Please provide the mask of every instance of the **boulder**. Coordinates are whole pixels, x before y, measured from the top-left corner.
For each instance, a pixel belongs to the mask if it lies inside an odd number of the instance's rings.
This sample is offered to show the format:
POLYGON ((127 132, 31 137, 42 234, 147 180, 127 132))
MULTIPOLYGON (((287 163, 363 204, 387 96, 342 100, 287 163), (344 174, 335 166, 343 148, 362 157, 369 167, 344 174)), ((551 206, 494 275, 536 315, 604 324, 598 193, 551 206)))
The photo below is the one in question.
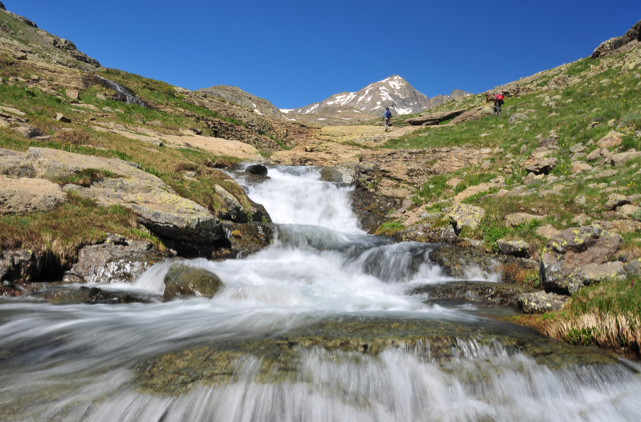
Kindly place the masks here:
POLYGON ((605 170, 595 175, 595 177, 596 179, 613 177, 614 176, 618 174, 618 171, 616 170, 605 170))
POLYGON ((542 216, 533 215, 526 213, 513 213, 515 214, 510 214, 506 216, 504 220, 506 227, 512 227, 528 223, 533 220, 540 220, 546 217, 542 216))
POLYGON ((165 299, 170 299, 179 296, 187 295, 190 296, 199 296, 211 298, 224 286, 219 277, 206 269, 193 267, 180 263, 176 263, 171 266, 164 279, 165 286, 164 295, 165 299))
POLYGON ((243 208, 239 201, 222 187, 218 184, 214 184, 214 189, 217 194, 222 198, 225 204, 226 211, 221 211, 219 218, 226 220, 230 220, 237 223, 247 223, 247 216, 243 209, 243 208))
POLYGON ((590 220, 590 218, 584 213, 574 217, 571 221, 573 221, 571 222, 580 226, 586 225, 590 220))
POLYGON ((569 296, 556 294, 552 292, 548 293, 541 291, 542 292, 525 293, 519 294, 517 298, 518 306, 525 314, 539 314, 547 312, 556 311, 560 310, 569 298, 569 296))
POLYGON ((615 131, 611 131, 597 142, 597 146, 600 148, 613 148, 621 145, 622 141, 621 137, 625 135, 615 131))
POLYGON ((2 2, 0 2, 0 10, 6 11, 6 9, 4 5, 3 6, 2 2))
POLYGON ((558 235, 561 231, 552 226, 548 224, 540 227, 536 230, 536 234, 547 239, 550 239, 558 235))
POLYGON ((611 163, 616 166, 619 167, 623 166, 629 160, 641 157, 641 151, 628 151, 621 153, 615 154, 611 156, 611 163))
POLYGON ((534 173, 530 172, 529 172, 523 181, 526 185, 530 185, 543 180, 544 176, 543 174, 538 175, 534 173))
POLYGON ((27 124, 23 124, 19 126, 12 129, 17 132, 27 139, 34 139, 38 137, 43 136, 41 129, 31 125, 27 124))
POLYGON ((587 276, 576 275, 574 281, 570 280, 569 276, 577 270, 591 264, 600 265, 608 262, 610 258, 619 248, 623 239, 617 234, 604 230, 599 225, 595 225, 565 230, 550 240, 544 249, 541 262, 542 268, 541 275, 544 288, 573 294, 584 284, 581 277, 588 279, 587 276))
POLYGON ((56 117, 54 118, 58 121, 64 123, 71 123, 71 119, 70 119, 62 114, 63 113, 57 113, 56 117))
POLYGON ((586 160, 589 161, 595 161, 600 159, 601 157, 601 150, 598 148, 597 148, 587 155, 586 160))
POLYGON ((628 275, 629 276, 641 276, 641 258, 639 258, 627 263, 624 267, 624 269, 628 275))
POLYGON ((547 137, 549 138, 544 138, 539 141, 539 143, 538 147, 540 148, 545 147, 554 146, 558 145, 558 138, 556 137, 547 137))
POLYGON ((578 195, 578 196, 574 198, 573 202, 577 205, 586 205, 587 200, 585 196, 583 195, 578 195))
POLYGON ((66 89, 66 91, 65 92, 67 97, 73 100, 78 100, 79 98, 79 92, 76 90, 70 89, 66 89))
POLYGON ((32 281, 40 275, 44 264, 44 255, 30 250, 15 250, 13 251, 4 251, 0 252, 0 282, 6 281, 11 282, 17 281, 26 282, 32 281))
POLYGON ((618 262, 608 262, 603 264, 590 264, 578 267, 568 276, 568 281, 569 291, 573 293, 579 290, 581 287, 605 281, 611 281, 626 278, 626 273, 622 263, 618 262))
POLYGON ((505 186, 505 181, 503 177, 499 177, 487 183, 482 183, 477 185, 471 186, 456 195, 453 199, 454 202, 460 202, 464 200, 477 194, 490 191, 490 189, 505 186))
POLYGON ((625 204, 627 205, 620 206, 617 210, 617 215, 622 218, 631 218, 635 215, 641 211, 641 207, 629 204, 625 204))
POLYGON ((4 176, 0 176, 0 215, 7 214, 15 214, 22 215, 37 212, 47 212, 52 210, 58 205, 66 200, 66 195, 62 190, 59 185, 43 179, 23 178, 14 179, 4 176))
POLYGON ((447 215, 456 223, 455 229, 458 234, 466 226, 474 229, 479 226, 481 221, 485 214, 485 212, 482 208, 465 204, 456 203, 453 208, 447 215))
POLYGON ((268 170, 266 166, 258 164, 254 164, 256 165, 251 165, 246 168, 244 172, 249 173, 256 175, 266 177, 268 174, 268 170))
POLYGON ((525 169, 529 172, 536 174, 547 174, 559 163, 558 158, 553 157, 538 158, 532 157, 527 160, 523 164, 525 169))
POLYGON ((139 277, 149 267, 169 257, 169 253, 163 253, 156 250, 151 243, 142 241, 132 241, 128 242, 119 236, 110 236, 105 243, 97 245, 91 245, 81 248, 78 255, 78 260, 69 271, 64 274, 63 281, 67 283, 130 283, 139 277))
POLYGON ((436 113, 430 113, 406 120, 408 121, 406 122, 413 126, 419 126, 423 125, 427 126, 432 125, 436 125, 444 121, 449 120, 456 117, 461 115, 467 110, 463 109, 459 109, 457 110, 447 111, 436 113))
POLYGON ((529 257, 530 244, 522 240, 518 240, 508 241, 503 239, 499 239, 496 243, 499 249, 499 252, 505 255, 508 255, 520 257, 529 257))
POLYGON ((329 182, 350 184, 354 182, 355 174, 355 170, 353 167, 345 166, 337 166, 335 167, 323 167, 321 171, 321 180, 329 182))
POLYGON ((594 168, 592 166, 586 163, 578 161, 576 161, 572 163, 571 170, 572 174, 580 173, 580 172, 593 170, 592 169, 594 168))
POLYGON ((508 123, 509 124, 513 124, 520 121, 527 120, 530 118, 525 114, 523 113, 515 113, 509 118, 508 123))
POLYGON ((609 194, 608 200, 605 205, 605 209, 608 210, 614 210, 619 207, 623 205, 629 204, 630 202, 626 196, 621 194, 615 193, 610 195, 609 194))

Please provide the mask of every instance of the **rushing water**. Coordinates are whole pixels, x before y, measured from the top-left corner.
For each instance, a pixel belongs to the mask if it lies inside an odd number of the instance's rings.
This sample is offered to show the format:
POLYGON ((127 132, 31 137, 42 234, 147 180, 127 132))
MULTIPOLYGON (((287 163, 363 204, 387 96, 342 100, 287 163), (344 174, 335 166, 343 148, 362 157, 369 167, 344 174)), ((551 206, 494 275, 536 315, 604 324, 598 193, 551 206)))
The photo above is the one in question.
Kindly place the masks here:
POLYGON ((101 84, 107 88, 114 90, 117 100, 124 102, 127 104, 133 104, 138 105, 145 108, 149 108, 149 104, 136 96, 128 89, 119 84, 115 82, 96 75, 99 80, 101 84))
MULTIPOLYGON (((608 421, 641 419, 641 384, 636 363, 616 360, 593 350, 564 346, 519 327, 480 316, 468 307, 442 306, 405 295, 410 285, 451 281, 425 259, 433 246, 414 243, 392 244, 388 239, 365 235, 350 209, 349 189, 320 181, 317 170, 306 168, 270 168, 270 181, 248 187, 249 197, 265 206, 280 230, 275 245, 243 260, 212 262, 200 259, 187 263, 215 272, 226 285, 216 297, 126 305, 50 305, 25 298, 0 302, 0 420, 33 421, 311 421, 608 421)), ((132 290, 156 298, 164 292, 163 278, 173 261, 157 264, 130 285, 108 285, 112 289, 132 290)), ((468 268, 469 279, 497 280, 497 276, 468 268)))

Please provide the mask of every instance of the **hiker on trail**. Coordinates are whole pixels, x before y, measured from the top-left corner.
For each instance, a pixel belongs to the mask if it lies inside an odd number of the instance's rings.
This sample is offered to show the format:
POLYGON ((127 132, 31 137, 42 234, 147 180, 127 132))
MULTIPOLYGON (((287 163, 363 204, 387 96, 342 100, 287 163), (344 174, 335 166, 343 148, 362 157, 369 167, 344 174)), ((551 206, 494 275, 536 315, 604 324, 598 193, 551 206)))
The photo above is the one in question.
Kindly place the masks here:
POLYGON ((388 106, 384 114, 384 119, 385 131, 389 130, 388 129, 389 123, 392 116, 392 114, 388 106))
POLYGON ((504 103, 503 98, 504 97, 503 93, 496 93, 498 94, 494 94, 495 108, 495 114, 500 117, 501 111, 501 107, 504 103))

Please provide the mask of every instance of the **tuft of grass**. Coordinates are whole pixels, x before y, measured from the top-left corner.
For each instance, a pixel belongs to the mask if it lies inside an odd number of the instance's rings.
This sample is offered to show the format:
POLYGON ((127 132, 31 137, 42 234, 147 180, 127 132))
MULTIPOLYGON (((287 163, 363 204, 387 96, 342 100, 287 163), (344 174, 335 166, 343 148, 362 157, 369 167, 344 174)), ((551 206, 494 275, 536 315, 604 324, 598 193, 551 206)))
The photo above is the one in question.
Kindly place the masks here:
POLYGON ((386 222, 380 225, 376 231, 376 235, 384 235, 389 236, 405 228, 403 225, 397 222, 386 222))

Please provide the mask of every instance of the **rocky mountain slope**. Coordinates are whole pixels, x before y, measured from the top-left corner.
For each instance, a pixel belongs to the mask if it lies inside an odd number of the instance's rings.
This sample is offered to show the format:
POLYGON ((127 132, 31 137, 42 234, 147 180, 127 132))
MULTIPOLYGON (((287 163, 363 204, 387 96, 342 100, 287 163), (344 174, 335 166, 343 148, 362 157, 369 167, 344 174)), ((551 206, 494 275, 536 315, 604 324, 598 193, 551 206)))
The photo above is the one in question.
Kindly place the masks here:
POLYGON ((248 93, 237 87, 222 85, 219 85, 208 88, 199 89, 197 92, 203 93, 211 97, 220 98, 253 110, 256 114, 277 118, 286 118, 281 111, 266 99, 260 98, 248 93))
POLYGON ((394 75, 383 80, 369 85, 357 92, 345 92, 333 95, 321 102, 314 103, 304 107, 290 110, 280 110, 289 115, 315 115, 320 122, 324 119, 361 120, 381 115, 388 106, 394 115, 400 115, 415 114, 442 104, 452 98, 456 98, 470 94, 455 89, 449 96, 437 96, 431 100, 411 86, 407 81, 398 75, 394 75))

